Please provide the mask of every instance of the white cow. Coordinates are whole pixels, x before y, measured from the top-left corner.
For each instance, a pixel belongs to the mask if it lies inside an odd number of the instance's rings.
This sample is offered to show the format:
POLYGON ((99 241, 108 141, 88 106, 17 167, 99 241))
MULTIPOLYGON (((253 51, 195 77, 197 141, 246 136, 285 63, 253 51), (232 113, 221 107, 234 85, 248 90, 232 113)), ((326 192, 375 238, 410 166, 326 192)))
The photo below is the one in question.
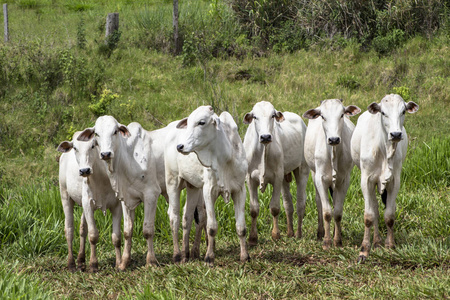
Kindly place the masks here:
POLYGON ((147 265, 157 265, 153 244, 155 215, 158 197, 162 191, 158 179, 156 169, 156 160, 152 148, 152 141, 148 132, 142 128, 140 124, 134 122, 126 126, 119 123, 111 116, 102 116, 97 119, 93 128, 87 128, 79 135, 78 140, 90 141, 94 136, 99 148, 100 156, 106 163, 109 180, 117 198, 122 201, 124 220, 124 236, 125 240, 122 261, 119 267, 120 271, 126 269, 131 260, 131 245, 135 213, 135 209, 140 202, 144 202, 144 212, 143 235, 147 242, 148 251, 146 261, 147 265))
POLYGON ((316 191, 316 202, 319 202, 317 198, 319 198, 322 206, 319 210, 319 215, 322 215, 323 209, 323 220, 325 227, 323 243, 323 248, 326 250, 331 247, 330 224, 333 215, 335 222, 334 245, 339 247, 342 246, 341 231, 341 224, 344 200, 350 183, 350 174, 353 167, 353 163, 350 152, 350 143, 353 131, 355 126, 348 117, 358 114, 361 110, 356 106, 352 105, 345 107, 340 99, 331 99, 322 101, 320 106, 314 109, 311 109, 304 113, 303 117, 310 119, 308 125, 305 141, 305 157, 308 165, 311 169, 316 191), (329 189, 331 194, 334 206, 334 213, 328 198, 329 189))
MULTIPOLYGON (((195 152, 200 163, 204 166, 201 181, 192 186, 202 189, 207 215, 207 223, 208 245, 205 261, 212 267, 214 263, 214 241, 218 228, 213 205, 220 194, 227 203, 231 195, 234 202, 236 227, 240 242, 240 258, 242 262, 249 260, 249 256, 246 243, 245 204, 246 197, 245 178, 247 170, 247 163, 243 146, 237 130, 237 126, 229 112, 224 112, 218 117, 213 111, 212 106, 201 106, 192 112, 189 116, 178 123, 177 128, 185 128, 178 142, 177 151, 184 154, 195 152)), ((190 165, 186 164, 181 167, 188 172, 190 165)), ((170 206, 176 205, 169 195, 170 206)), ((198 172, 194 168, 190 172, 198 172)))
POLYGON ((368 256, 371 248, 370 237, 370 228, 374 225, 374 232, 373 243, 375 248, 381 245, 381 239, 378 227, 378 220, 379 214, 375 191, 375 185, 386 205, 384 217, 387 228, 387 235, 385 246, 389 248, 395 248, 393 229, 395 218, 396 204, 395 200, 400 187, 400 175, 403 162, 406 156, 408 141, 407 133, 403 125, 406 112, 415 113, 420 108, 417 104, 411 101, 407 103, 397 94, 385 95, 379 104, 374 102, 368 106, 368 111, 361 115, 357 123, 351 142, 351 152, 353 161, 361 170, 361 187, 365 202, 365 209, 364 218, 365 230, 359 258, 359 262, 364 262, 368 256))
POLYGON ((306 186, 309 174, 309 169, 304 158, 303 149, 306 130, 306 126, 301 117, 296 114, 289 112, 282 113, 276 110, 270 102, 263 101, 254 105, 252 111, 246 114, 243 121, 246 124, 250 124, 246 132, 243 143, 248 163, 247 182, 250 193, 250 211, 252 222, 249 238, 249 245, 257 245, 257 217, 259 213, 258 186, 263 193, 265 191, 267 184, 273 184, 272 198, 270 204, 270 209, 273 216, 273 222, 272 239, 280 239, 280 232, 278 226, 278 217, 280 210, 280 192, 282 193, 287 219, 287 237, 294 237, 293 224, 293 204, 290 189, 290 183, 294 172, 297 189, 297 215, 298 219, 296 236, 301 238, 302 232, 302 223, 305 211, 306 197, 306 186))
POLYGON ((74 271, 76 267, 73 256, 72 245, 74 231, 73 222, 73 208, 75 203, 83 207, 83 212, 80 224, 80 249, 77 260, 79 268, 84 269, 85 257, 85 243, 87 234, 89 233, 89 240, 91 247, 90 264, 90 270, 95 273, 98 269, 98 262, 96 252, 96 245, 99 237, 99 233, 94 220, 94 210, 101 209, 105 214, 107 208, 111 211, 113 220, 112 233, 112 241, 115 248, 116 256, 116 267, 118 267, 121 261, 121 230, 120 232, 122 213, 122 208, 120 203, 116 198, 109 181, 104 164, 100 161, 98 151, 95 145, 95 141, 83 142, 76 140, 80 132, 74 134, 72 141, 64 141, 58 146, 57 150, 63 153, 60 158, 59 181, 61 198, 65 216, 65 234, 68 246, 68 266, 69 270, 74 271))

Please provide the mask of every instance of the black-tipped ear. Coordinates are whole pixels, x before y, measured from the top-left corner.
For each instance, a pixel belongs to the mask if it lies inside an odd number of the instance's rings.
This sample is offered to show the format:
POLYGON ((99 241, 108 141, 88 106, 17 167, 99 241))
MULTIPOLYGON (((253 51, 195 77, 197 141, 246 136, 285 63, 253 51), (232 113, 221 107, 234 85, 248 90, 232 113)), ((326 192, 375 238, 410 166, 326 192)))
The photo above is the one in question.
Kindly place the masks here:
POLYGON ((128 129, 125 125, 119 124, 119 128, 118 126, 119 131, 122 135, 124 137, 130 137, 131 135, 131 134, 128 129))
POLYGON ((87 128, 81 132, 77 138, 78 141, 88 141, 92 139, 94 135, 95 131, 94 128, 87 128))
POLYGON ((243 123, 246 124, 250 124, 253 120, 253 114, 254 113, 250 112, 248 113, 244 116, 243 123))
POLYGON ((361 111, 362 110, 358 107, 354 105, 350 105, 345 108, 345 114, 349 116, 354 116, 360 113, 361 111))
POLYGON ((309 119, 314 119, 318 118, 321 114, 321 113, 320 109, 316 108, 317 109, 311 109, 307 111, 303 114, 303 117, 309 119))
POLYGON ((176 128, 183 129, 187 127, 187 122, 188 118, 186 118, 182 119, 177 125, 176 128))
POLYGON ((57 151, 64 153, 69 152, 73 147, 73 143, 68 141, 64 141, 58 146, 57 151))
POLYGON ((374 102, 370 104, 367 109, 368 109, 368 110, 371 114, 375 114, 379 112, 381 112, 381 107, 378 103, 374 102))
POLYGON ((406 109, 408 112, 409 113, 414 113, 418 111, 419 109, 419 107, 415 102, 411 101, 406 104, 406 109))
POLYGON ((276 110, 275 117, 276 121, 278 121, 280 123, 284 121, 285 120, 284 116, 281 112, 277 111, 276 110))

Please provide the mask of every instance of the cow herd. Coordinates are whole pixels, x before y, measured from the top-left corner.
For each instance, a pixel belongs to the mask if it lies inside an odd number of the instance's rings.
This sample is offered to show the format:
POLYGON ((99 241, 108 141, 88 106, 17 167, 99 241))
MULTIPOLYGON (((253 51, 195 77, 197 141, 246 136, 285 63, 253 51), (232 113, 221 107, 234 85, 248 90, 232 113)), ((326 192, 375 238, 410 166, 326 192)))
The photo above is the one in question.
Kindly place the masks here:
POLYGON ((344 200, 350 183, 350 174, 354 165, 361 169, 361 187, 365 202, 364 222, 365 232, 358 261, 365 262, 371 249, 370 230, 374 226, 373 246, 378 247, 381 242, 378 226, 378 205, 375 192, 377 188, 386 206, 384 217, 388 231, 385 247, 395 248, 393 232, 396 205, 395 201, 400 185, 400 174, 408 143, 403 123, 406 112, 415 113, 419 106, 413 102, 406 103, 399 95, 389 94, 378 103, 369 104, 368 111, 360 116, 356 126, 348 119, 362 111, 355 105, 344 106, 342 100, 332 99, 322 101, 319 107, 306 111, 302 117, 309 119, 307 127, 299 114, 277 111, 271 103, 263 101, 255 104, 251 111, 244 116, 243 123, 248 125, 244 140, 239 137, 237 124, 229 113, 224 111, 218 117, 210 106, 200 106, 186 118, 154 131, 148 131, 135 121, 126 127, 111 116, 100 116, 94 126, 75 133, 72 140, 62 142, 57 149, 61 152, 59 176, 61 198, 65 216, 65 235, 68 246, 68 267, 71 271, 85 266, 85 245, 87 236, 91 248, 89 268, 93 273, 99 269, 96 248, 99 236, 94 217, 94 210, 101 209, 105 215, 107 208, 112 214, 112 239, 116 255, 116 268, 125 271, 131 260, 131 246, 136 206, 143 202, 144 208, 143 236, 147 241, 146 265, 157 264, 153 243, 157 202, 161 194, 169 203, 168 214, 173 237, 173 262, 187 261, 190 257, 199 258, 202 230, 206 227, 207 247, 205 262, 210 266, 214 265, 215 236, 218 229, 214 208, 215 201, 221 196, 227 202, 232 199, 234 203, 236 230, 240 244, 240 261, 249 261, 246 237, 247 233, 245 220, 246 182, 249 190, 251 224, 248 243, 253 246, 258 244, 257 221, 259 210, 258 189, 264 193, 268 183, 273 187, 269 208, 273 218, 272 239, 280 239, 278 221, 281 193, 287 220, 287 235, 301 238, 306 202, 306 185, 310 171, 314 182, 318 215, 317 237, 323 240, 323 249, 329 249, 333 243, 330 228, 331 219, 335 221, 333 241, 334 246, 342 246, 341 227, 344 200), (75 203, 83 207, 80 225, 80 250, 75 264, 72 247, 74 232, 73 211, 75 203), (186 200, 182 221, 183 234, 181 252, 177 235, 180 225, 180 192, 186 188, 186 200), (294 233, 293 206, 290 183, 294 178, 297 188, 296 199, 297 227, 294 233), (189 248, 189 235, 194 218, 196 226, 195 240, 191 252, 189 248), (123 215, 124 250, 121 254, 121 223, 123 215))

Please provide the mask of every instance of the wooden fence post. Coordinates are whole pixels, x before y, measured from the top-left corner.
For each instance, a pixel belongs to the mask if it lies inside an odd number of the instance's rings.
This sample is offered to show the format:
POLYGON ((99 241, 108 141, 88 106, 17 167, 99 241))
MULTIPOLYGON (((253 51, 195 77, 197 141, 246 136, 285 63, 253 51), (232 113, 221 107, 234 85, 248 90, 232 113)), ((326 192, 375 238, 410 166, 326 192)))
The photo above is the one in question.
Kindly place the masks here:
POLYGON ((173 23, 174 37, 175 55, 178 55, 181 51, 180 43, 179 38, 179 24, 178 20, 179 16, 178 5, 178 0, 173 0, 173 23))
POLYGON ((7 42, 9 41, 9 31, 8 22, 8 18, 7 3, 3 4, 4 22, 4 41, 7 42))
POLYGON ((119 13, 110 13, 107 15, 106 26, 106 32, 105 36, 106 40, 105 42, 107 45, 107 40, 109 35, 113 34, 114 32, 119 30, 119 13))

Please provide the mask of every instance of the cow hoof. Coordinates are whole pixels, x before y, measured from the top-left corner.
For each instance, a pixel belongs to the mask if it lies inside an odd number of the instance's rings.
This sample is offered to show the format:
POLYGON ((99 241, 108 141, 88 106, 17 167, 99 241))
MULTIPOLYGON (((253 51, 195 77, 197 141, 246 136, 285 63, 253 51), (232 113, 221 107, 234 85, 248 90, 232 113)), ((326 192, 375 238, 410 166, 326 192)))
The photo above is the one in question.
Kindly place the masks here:
POLYGON ((249 254, 247 253, 248 254, 241 255, 240 259, 241 263, 249 262, 251 260, 249 254))
POLYGON ((86 265, 84 264, 79 264, 78 266, 78 270, 82 272, 85 272, 86 270, 86 265))
POLYGON ((258 238, 256 237, 249 237, 248 241, 248 245, 252 247, 255 246, 257 246, 258 242, 258 238))
POLYGON ((334 244, 335 247, 340 247, 340 249, 343 245, 341 240, 336 241, 335 239, 334 244))
POLYGON ((192 259, 195 259, 196 260, 200 258, 200 251, 198 250, 192 250, 192 259))
POLYGON ((323 250, 329 250, 331 247, 331 240, 324 240, 323 243, 323 247, 322 245, 323 250))
POLYGON ((94 264, 90 266, 90 273, 97 273, 99 271, 98 266, 98 264, 94 264))
POLYGON ((211 268, 214 267, 214 258, 207 256, 205 258, 205 264, 211 268))
POLYGON ((280 233, 278 232, 272 232, 272 239, 275 240, 279 240, 281 237, 280 233))
POLYGON ((360 264, 364 264, 367 258, 365 255, 361 255, 358 257, 358 261, 356 261, 360 264))
POLYGON ((173 258, 173 262, 175 263, 179 263, 182 259, 182 257, 180 253, 178 253, 174 255, 173 258))
POLYGON ((303 238, 302 237, 302 232, 300 231, 296 231, 295 233, 295 237, 299 239, 303 238))
POLYGON ((385 248, 390 249, 395 249, 396 248, 395 244, 385 244, 385 248))
POLYGON ((292 238, 290 237, 294 237, 294 233, 293 230, 288 230, 287 235, 287 237, 292 238))
POLYGON ((324 236, 324 232, 322 232, 318 231, 317 234, 317 241, 322 241, 324 236))

